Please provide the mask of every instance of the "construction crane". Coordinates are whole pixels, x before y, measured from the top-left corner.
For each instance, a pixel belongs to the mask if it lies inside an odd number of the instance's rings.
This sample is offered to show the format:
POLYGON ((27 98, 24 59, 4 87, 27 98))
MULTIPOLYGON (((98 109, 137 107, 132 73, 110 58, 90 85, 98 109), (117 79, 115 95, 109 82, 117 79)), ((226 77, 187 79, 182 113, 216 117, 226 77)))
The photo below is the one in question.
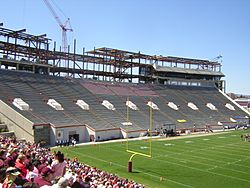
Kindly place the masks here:
POLYGON ((63 23, 59 17, 56 12, 53 8, 49 1, 50 0, 43 0, 46 6, 47 6, 51 13, 52 14, 59 25, 62 31, 62 51, 66 53, 67 53, 68 49, 67 33, 68 31, 73 32, 73 28, 72 30, 70 23, 70 19, 68 17, 64 23, 63 23))
POLYGON ((220 59, 222 59, 222 55, 218 55, 218 56, 212 59, 211 61, 215 62, 219 62, 220 59))

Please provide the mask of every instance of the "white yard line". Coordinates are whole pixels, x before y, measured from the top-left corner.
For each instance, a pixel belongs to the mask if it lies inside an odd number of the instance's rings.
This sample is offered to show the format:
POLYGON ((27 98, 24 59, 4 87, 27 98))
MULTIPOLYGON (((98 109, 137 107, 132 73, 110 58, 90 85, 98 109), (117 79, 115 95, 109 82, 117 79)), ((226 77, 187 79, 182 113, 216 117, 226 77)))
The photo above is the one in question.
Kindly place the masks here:
MULTIPOLYGON (((216 165, 206 170, 204 170, 197 168, 184 165, 188 163, 185 162, 184 164, 179 164, 174 162, 170 162, 165 160, 156 159, 161 155, 154 157, 153 156, 152 160, 160 161, 171 164, 188 168, 206 173, 208 173, 229 178, 250 183, 250 181, 248 180, 232 176, 222 174, 210 171, 218 167, 221 168, 228 169, 223 167, 222 166, 233 164, 239 166, 246 166, 237 164, 235 163, 249 159, 250 157, 234 161, 235 162, 228 163, 224 161, 220 161, 224 163, 224 165, 220 166, 216 165)), ((176 137, 163 138, 159 139, 154 139, 154 141, 162 141, 180 139, 190 138, 195 137, 199 137, 213 135, 230 133, 228 132, 219 132, 215 133, 206 133, 202 134, 188 135, 176 137)), ((225 147, 226 149, 226 146, 210 146, 212 147, 198 149, 185 152, 181 153, 182 152, 175 153, 173 152, 174 156, 176 154, 181 154, 191 152, 191 153, 196 152, 200 150, 205 150, 209 148, 225 147)), ((110 163, 110 161, 105 160, 93 157, 93 156, 85 154, 81 154, 71 150, 71 152, 73 152, 77 154, 77 155, 86 156, 106 163, 110 163)), ((77 144, 80 145, 101 144, 113 142, 123 142, 127 140, 125 138, 124 140, 107 141, 107 142, 96 143, 96 142, 93 143, 77 144)), ((168 179, 165 179, 165 181, 168 181, 182 186, 187 187, 193 188, 193 186, 181 183, 181 182, 176 181, 168 179)), ((159 176, 149 173, 141 171, 137 169, 134 169, 139 172, 158 179, 160 180, 161 176, 159 176)), ((125 169, 128 167, 117 163, 112 163, 112 165, 115 165, 121 167, 125 169)), ((149 139, 149 137, 142 137, 144 138, 139 138, 133 140, 138 140, 149 139)), ((239 145, 239 143, 235 143, 235 144, 230 143, 225 145, 239 145)), ((245 173, 243 171, 233 170, 234 171, 241 173, 245 173)), ((207 159, 208 158, 194 156, 194 157, 199 158, 207 159)), ((163 157, 169 157, 169 155, 163 155, 163 157)), ((119 151, 112 148, 108 148, 117 151, 119 151)), ((203 163, 199 163, 195 162, 198 164, 201 164, 205 165, 203 163)), ((242 148, 242 149, 243 149, 250 151, 244 148, 242 148)), ((184 160, 187 161, 191 161, 189 160, 184 160)), ((229 158, 227 159, 231 159, 233 158, 229 158)), ((230 170, 232 170, 233 169, 229 169, 230 170)), ((219 152, 222 153, 224 152, 219 152)), ((233 154, 236 155, 238 154, 233 154)))
MULTIPOLYGON (((214 169, 218 167, 228 170, 229 170, 241 173, 247 174, 247 173, 242 171, 231 169, 226 168, 216 165, 212 165, 200 163, 198 162, 185 159, 185 161, 189 161, 194 163, 210 166, 214 166, 206 170, 202 170, 200 171, 207 172, 215 174, 219 174, 220 173, 218 173, 209 171, 210 170, 214 169)), ((245 179, 238 178, 233 176, 229 176, 222 174, 219 175, 227 177, 229 177, 240 180, 244 181, 245 179)), ((198 158, 202 158, 208 160, 208 158, 193 156, 192 157, 198 158)), ((224 161, 220 161, 223 162, 225 166, 226 165, 231 164, 229 163, 224 161)), ((168 157, 175 158, 168 155, 164 155, 160 157, 168 157)), ((233 164, 231 163, 236 163, 240 161, 241 160, 237 160, 235 161, 230 163, 233 164)), ((181 153, 182 152, 177 153, 171 152, 175 154, 180 154, 180 155, 184 153, 185 152, 181 153)), ((116 151, 120 151, 119 152, 121 151, 112 148, 108 148, 116 151)), ((201 170, 200 169, 192 167, 193 168, 197 170, 201 170)), ((139 171, 142 173, 146 174, 148 174, 142 171, 139 171)), ((203 151, 204 150, 208 148, 202 148, 203 151)), ((153 159, 156 159, 157 161, 156 157, 151 158, 153 159)), ((177 164, 179 163, 174 163, 173 161, 173 164, 177 164)), ((216 146, 219 147, 224 147, 222 146, 216 146)), ((116 165, 121 166, 123 165, 119 165, 118 164, 116 165)), ((157 176, 156 177, 160 178, 161 177, 157 176)), ((197 149, 197 150, 201 150, 202 149, 197 149)), ((152 176, 155 176, 155 175, 152 174, 152 176)), ((193 151, 189 151, 187 152, 191 152, 193 151)), ((189 167, 187 166, 183 165, 186 167, 189 167)), ((246 157, 249 158, 250 158, 250 157, 246 157)), ((170 163, 172 163, 171 161, 170 163)), ((242 164, 241 166, 243 166, 242 164)), ((248 181, 247 179, 246 181, 248 181)), ((182 161, 183 163, 183 160, 182 161)))
MULTIPOLYGON (((104 160, 99 158, 96 158, 90 155, 84 154, 79 153, 72 150, 70 152, 76 153, 77 155, 86 156, 93 159, 104 162, 108 164, 110 164, 111 161, 104 160)), ((185 187, 194 188, 193 186, 189 185, 179 182, 166 178, 163 179, 166 181, 167 181, 180 185, 185 187)), ((147 175, 155 178, 159 180, 160 181, 161 176, 158 176, 150 173, 144 172, 134 168, 134 170, 147 175)), ((118 163, 116 163, 112 162, 112 165, 114 165, 127 169, 127 166, 121 165, 118 163)))
POLYGON ((233 168, 226 168, 222 166, 226 166, 229 165, 242 161, 240 158, 239 160, 237 160, 233 162, 222 165, 217 165, 211 168, 207 169, 209 171, 214 170, 216 168, 220 168, 233 171, 236 172, 244 174, 249 174, 249 173, 244 171, 232 169, 233 168))
POLYGON ((162 160, 156 159, 155 160, 167 163, 172 164, 179 166, 188 168, 199 171, 206 173, 208 173, 221 176, 229 178, 238 180, 250 183, 250 181, 245 179, 240 178, 232 176, 230 176, 214 172, 208 171, 209 170, 204 170, 197 168, 185 165, 179 164, 180 163, 170 162, 166 160, 162 160))
MULTIPOLYGON (((187 161, 191 163, 199 164, 208 166, 212 166, 213 167, 206 169, 208 170, 212 170, 216 168, 220 168, 228 170, 237 172, 245 174, 249 174, 248 172, 237 170, 229 168, 222 167, 225 166, 236 163, 242 160, 237 160, 233 162, 229 162, 221 161, 225 164, 221 165, 217 165, 207 164, 195 161, 196 160, 185 159, 185 161, 181 160, 182 159, 184 158, 179 158, 171 157, 171 155, 159 155, 155 157, 152 158, 154 159, 162 157, 177 159, 179 159, 182 161, 179 162, 183 163, 187 163, 187 161)), ((193 156, 190 157, 203 159, 207 160, 214 161, 214 160, 203 157, 193 156)), ((220 162, 219 160, 218 162, 220 162)))
MULTIPOLYGON (((233 164, 237 166, 246 167, 245 165, 234 164, 243 160, 248 160, 246 159, 250 158, 250 157, 246 157, 248 158, 236 160, 232 162, 228 162, 217 160, 216 161, 223 163, 225 164, 221 165, 210 165, 214 167, 207 169, 210 170, 220 167, 218 168, 221 168, 237 172, 247 174, 246 172, 229 168, 222 167, 228 165, 233 164)), ((181 152, 175 153, 177 152, 167 151, 172 153, 173 154, 165 155, 158 155, 152 158, 164 157, 168 157, 175 158, 170 156, 173 155, 181 155, 185 153, 187 153, 186 154, 190 152, 193 153, 193 152, 198 153, 197 150, 206 150, 209 148, 202 148, 202 149, 188 150, 184 150, 188 152, 181 152)), ((192 155, 191 157, 195 158, 206 159, 204 160, 214 161, 214 160, 207 158, 198 156, 194 156, 192 155)), ((194 161, 189 159, 184 159, 187 161, 188 161, 199 164, 206 165, 210 166, 208 165, 210 164, 205 164, 194 161)), ((214 146, 217 148, 221 147, 219 148, 226 146, 224 145, 220 146, 214 146)), ((220 153, 226 154, 228 153, 221 152, 220 153)), ((231 143, 229 144, 225 144, 228 145, 232 145, 231 143)), ((236 159, 234 158, 227 158, 230 159, 236 159)), ((249 166, 248 168, 250 168, 249 166)))

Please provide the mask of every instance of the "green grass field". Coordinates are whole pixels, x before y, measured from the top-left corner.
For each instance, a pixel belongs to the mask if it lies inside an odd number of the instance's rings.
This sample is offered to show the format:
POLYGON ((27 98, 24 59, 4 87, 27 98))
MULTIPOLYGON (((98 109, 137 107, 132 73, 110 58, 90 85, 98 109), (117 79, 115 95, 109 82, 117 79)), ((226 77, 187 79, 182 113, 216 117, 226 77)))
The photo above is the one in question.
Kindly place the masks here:
MULTIPOLYGON (((126 142, 120 142, 103 144, 87 145, 59 148, 68 158, 76 157, 82 162, 125 178, 132 179, 151 188, 165 188, 169 187, 173 188, 186 187, 207 188, 205 187, 222 188, 250 188, 250 142, 245 142, 240 139, 240 135, 250 133, 250 129, 245 131, 233 131, 220 134, 215 133, 211 135, 176 139, 152 140, 152 158, 149 158, 137 155, 133 158, 133 173, 127 173, 127 165, 131 154, 126 152, 126 142)), ((129 148, 137 151, 142 150, 142 152, 147 153, 149 142, 143 141, 133 141, 129 142, 129 148)))

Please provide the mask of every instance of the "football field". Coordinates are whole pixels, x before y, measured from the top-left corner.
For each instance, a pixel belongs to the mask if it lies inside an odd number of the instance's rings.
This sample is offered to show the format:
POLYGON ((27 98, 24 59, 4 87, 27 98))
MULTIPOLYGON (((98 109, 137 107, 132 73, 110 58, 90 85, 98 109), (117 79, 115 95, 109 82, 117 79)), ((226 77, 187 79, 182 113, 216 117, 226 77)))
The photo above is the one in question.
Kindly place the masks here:
MULTIPOLYGON (((250 188, 250 142, 246 142, 240 138, 241 135, 249 134, 250 130, 241 131, 236 131, 224 132, 219 134, 215 133, 209 135, 203 134, 191 137, 185 136, 176 137, 177 139, 168 138, 164 139, 152 139, 152 158, 137 155, 133 157, 133 169, 132 173, 128 173, 128 163, 131 153, 126 153, 126 141, 99 144, 85 145, 79 145, 75 147, 68 147, 56 148, 64 153, 66 157, 70 158, 77 157, 79 161, 125 178, 132 179, 139 183, 143 183, 146 187, 155 188, 165 188, 169 187, 174 188, 194 187, 199 188, 220 188, 224 187, 231 188, 250 188)), ((139 141, 129 141, 129 148, 142 153, 148 153, 149 147, 149 140, 141 140, 139 141)))

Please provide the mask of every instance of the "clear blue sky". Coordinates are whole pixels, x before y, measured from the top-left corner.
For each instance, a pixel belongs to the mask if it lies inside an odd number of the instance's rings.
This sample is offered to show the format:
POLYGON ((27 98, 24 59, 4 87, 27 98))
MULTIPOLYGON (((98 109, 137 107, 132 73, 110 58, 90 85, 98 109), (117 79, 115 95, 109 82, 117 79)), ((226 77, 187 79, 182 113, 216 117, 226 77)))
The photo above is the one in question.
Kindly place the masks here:
MULTIPOLYGON (((143 53, 151 55, 175 56, 206 59, 211 60, 217 56, 222 54, 222 71, 226 76, 227 92, 232 92, 242 94, 250 94, 250 0, 171 0, 67 0, 53 0, 66 16, 66 18, 55 5, 54 7, 63 22, 68 16, 71 20, 71 23, 74 33, 69 35, 71 39, 76 38, 78 51, 79 53, 84 46, 87 50, 91 50, 95 47, 108 47, 137 52, 140 51, 143 53)), ((5 27, 12 29, 17 29, 26 28, 28 33, 37 35, 45 33, 54 41, 61 44, 61 31, 57 23, 42 0, 1 0, 1 7, 0 22, 3 22, 5 27)))

